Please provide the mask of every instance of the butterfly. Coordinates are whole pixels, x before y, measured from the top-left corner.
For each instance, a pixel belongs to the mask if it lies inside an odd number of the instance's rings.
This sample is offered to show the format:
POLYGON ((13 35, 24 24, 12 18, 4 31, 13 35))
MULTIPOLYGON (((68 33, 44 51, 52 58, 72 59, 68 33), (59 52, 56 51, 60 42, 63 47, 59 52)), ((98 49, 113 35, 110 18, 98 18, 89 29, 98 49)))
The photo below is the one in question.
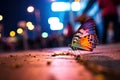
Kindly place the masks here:
POLYGON ((98 43, 98 41, 96 33, 95 25, 90 21, 86 22, 85 24, 81 25, 81 26, 74 35, 72 39, 72 41, 70 45, 70 47, 74 50, 80 50, 93 51, 93 50, 96 46, 98 43))

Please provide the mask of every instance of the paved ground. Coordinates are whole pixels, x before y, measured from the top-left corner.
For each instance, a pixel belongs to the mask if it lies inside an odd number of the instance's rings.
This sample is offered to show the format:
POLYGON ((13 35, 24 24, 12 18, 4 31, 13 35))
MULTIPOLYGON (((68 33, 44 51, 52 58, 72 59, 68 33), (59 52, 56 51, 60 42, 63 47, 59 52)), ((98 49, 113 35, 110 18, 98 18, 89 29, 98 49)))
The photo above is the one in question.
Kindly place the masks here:
POLYGON ((14 52, 0 53, 0 80, 120 80, 119 76, 120 74, 120 44, 110 44, 108 45, 98 45, 96 49, 95 48, 93 52, 83 51, 74 51, 70 50, 71 49, 67 47, 57 48, 46 49, 40 50, 28 51, 14 52), (76 55, 81 55, 79 56, 74 56, 76 55))

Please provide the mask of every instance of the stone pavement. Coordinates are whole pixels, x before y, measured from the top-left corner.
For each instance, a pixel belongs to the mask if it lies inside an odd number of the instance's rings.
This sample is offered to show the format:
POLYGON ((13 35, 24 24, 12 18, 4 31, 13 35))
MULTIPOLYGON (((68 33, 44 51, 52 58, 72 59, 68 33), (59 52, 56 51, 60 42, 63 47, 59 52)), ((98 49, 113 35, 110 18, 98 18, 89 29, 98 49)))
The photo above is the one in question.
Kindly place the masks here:
POLYGON ((0 80, 120 80, 119 76, 120 74, 120 44, 110 44, 108 45, 98 45, 96 49, 92 52, 84 51, 73 51, 68 48, 69 47, 55 48, 48 49, 29 51, 12 52, 6 53, 0 53, 0 80))

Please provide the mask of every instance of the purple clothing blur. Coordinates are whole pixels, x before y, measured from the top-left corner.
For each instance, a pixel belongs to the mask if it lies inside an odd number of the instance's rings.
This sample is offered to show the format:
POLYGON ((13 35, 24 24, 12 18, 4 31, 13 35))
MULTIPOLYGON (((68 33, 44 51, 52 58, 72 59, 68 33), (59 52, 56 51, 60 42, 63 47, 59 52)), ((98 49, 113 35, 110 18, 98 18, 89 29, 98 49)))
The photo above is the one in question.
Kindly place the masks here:
POLYGON ((117 9, 115 4, 110 0, 98 0, 99 7, 102 9, 102 16, 110 15, 115 14, 117 14, 117 9))

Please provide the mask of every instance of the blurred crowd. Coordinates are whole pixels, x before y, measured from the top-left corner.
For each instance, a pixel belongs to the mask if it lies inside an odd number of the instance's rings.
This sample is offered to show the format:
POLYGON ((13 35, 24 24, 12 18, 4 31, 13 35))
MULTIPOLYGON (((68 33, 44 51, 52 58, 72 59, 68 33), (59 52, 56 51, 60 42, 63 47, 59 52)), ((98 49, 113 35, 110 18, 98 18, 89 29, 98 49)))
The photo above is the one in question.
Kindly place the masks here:
POLYGON ((89 0, 88 4, 84 11, 85 14, 92 6, 96 1, 98 5, 101 13, 103 26, 102 32, 103 30, 102 34, 102 38, 101 43, 103 44, 112 43, 119 42, 120 40, 120 36, 119 38, 120 32, 120 0, 89 0))
POLYGON ((73 36, 71 35, 73 35, 73 31, 71 30, 73 30, 70 24, 71 23, 68 23, 65 28, 67 31, 65 34, 62 34, 58 32, 54 32, 46 38, 43 38, 41 34, 37 35, 35 39, 26 38, 22 35, 18 35, 14 37, 8 37, 0 38, 0 52, 13 51, 29 50, 33 50, 46 48, 59 47, 68 46, 69 43, 70 45, 73 36))
POLYGON ((15 36, 12 41, 12 39, 12 37, 10 41, 8 38, 1 40, 0 41, 0 52, 3 51, 1 52, 8 51, 13 51, 28 50, 41 49, 46 48, 59 47, 68 46, 69 43, 70 45, 69 41, 70 43, 70 38, 66 36, 62 35, 64 34, 53 33, 50 37, 46 38, 42 38, 40 35, 35 38, 37 39, 31 40, 32 39, 27 39, 26 43, 24 42, 24 38, 22 36, 16 37, 15 36))

